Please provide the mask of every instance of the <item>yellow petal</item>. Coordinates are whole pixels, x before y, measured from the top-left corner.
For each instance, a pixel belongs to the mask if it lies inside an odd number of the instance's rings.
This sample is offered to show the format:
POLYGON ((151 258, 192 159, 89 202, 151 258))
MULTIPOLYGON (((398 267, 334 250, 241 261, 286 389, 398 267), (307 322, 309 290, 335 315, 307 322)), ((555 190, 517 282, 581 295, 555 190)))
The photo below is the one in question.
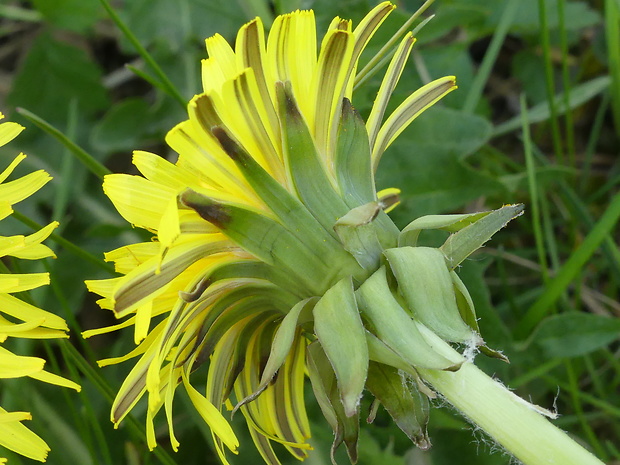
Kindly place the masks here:
POLYGON ((331 154, 330 140, 332 136, 332 127, 339 121, 341 102, 345 92, 346 80, 352 56, 354 45, 354 38, 352 33, 339 29, 335 29, 325 37, 323 41, 310 97, 315 102, 314 121, 314 133, 317 149, 324 158, 325 165, 331 169, 329 158, 331 154))
POLYGON ((371 150, 374 145, 377 134, 379 130, 390 98, 399 80, 415 41, 415 37, 409 32, 403 39, 391 60, 386 73, 384 76, 366 124, 371 150))
POLYGON ((176 191, 184 189, 189 185, 200 184, 200 178, 197 174, 171 163, 162 157, 152 153, 141 151, 135 151, 133 154, 132 162, 147 179, 170 188, 176 191))
POLYGON ((0 275, 0 293, 15 293, 30 290, 41 286, 46 285, 50 282, 48 273, 32 273, 28 274, 4 274, 0 275))
POLYGON ((104 254, 105 260, 114 262, 115 270, 119 273, 126 274, 149 259, 157 255, 160 245, 156 242, 145 242, 124 246, 104 254))
MULTIPOLYGON (((210 60, 212 60, 213 66, 219 68, 220 72, 215 74, 221 76, 226 80, 234 78, 238 72, 235 54, 228 42, 219 34, 214 35, 205 41, 210 60)), ((224 82, 218 82, 218 80, 208 80, 203 82, 206 92, 213 90, 219 91, 219 87, 224 82)), ((206 78, 211 76, 211 74, 206 74, 206 78)), ((205 76, 205 73, 203 73, 203 80, 205 76)), ((209 72, 213 72, 212 68, 209 72)))
MULTIPOLYGON (((118 324, 105 327, 88 330, 81 332, 82 337, 86 339, 97 335, 106 334, 118 330, 131 326, 135 323, 135 315, 130 317, 126 320, 118 324)), ((112 362, 101 365, 102 361, 98 361, 98 365, 101 367, 109 364, 118 363, 125 360, 120 360, 117 362, 112 362)))
POLYGON ((72 381, 52 373, 42 370, 42 371, 28 375, 28 376, 32 378, 43 382, 73 389, 79 392, 81 391, 81 386, 76 383, 72 381))
POLYGON ((66 322, 60 317, 52 313, 40 309, 13 296, 5 294, 0 294, 0 312, 1 312, 26 322, 31 321, 44 321, 40 324, 45 327, 58 330, 67 331, 68 329, 66 322))
POLYGON ((242 70, 248 68, 253 70, 262 101, 268 114, 268 120, 271 127, 274 132, 279 132, 279 122, 274 106, 276 101, 275 90, 273 84, 275 80, 266 66, 266 49, 263 25, 261 19, 258 17, 252 21, 244 25, 238 33, 235 48, 237 51, 238 68, 242 70))
POLYGON ((22 249, 9 254, 17 258, 33 260, 50 257, 56 258, 54 252, 46 246, 41 244, 41 242, 48 238, 52 234, 53 230, 59 226, 59 222, 53 222, 38 231, 24 238, 24 246, 22 249))
POLYGON ((0 200, 0 220, 4 219, 13 213, 13 209, 11 207, 10 203, 4 200, 0 200))
POLYGON ((42 370, 46 360, 36 357, 29 357, 16 355, 0 346, 0 378, 18 378, 31 375, 42 370))
POLYGON ((20 178, 0 185, 0 198, 12 205, 21 201, 30 196, 51 180, 51 175, 42 170, 41 170, 28 174, 20 178))
POLYGON ((448 76, 436 80, 424 86, 416 91, 400 104, 388 118, 379 131, 374 147, 372 149, 372 159, 375 170, 383 153, 402 131, 418 116, 424 111, 450 92, 456 89, 456 85, 454 76, 448 76))
MULTIPOLYGON (((10 175, 14 170, 27 156, 21 152, 9 165, 0 175, 0 183, 4 182, 10 175)), ((14 123, 4 123, 0 125, 0 129, 7 124, 16 124, 14 123)), ((5 144, 0 143, 0 147, 5 144)))
POLYGON ((6 122, 0 124, 0 147, 3 146, 11 141, 25 129, 24 127, 16 123, 12 122, 6 122))
POLYGON ((105 194, 109 197, 120 214, 130 223, 136 226, 155 231, 159 225, 163 213, 161 207, 169 202, 171 198, 176 198, 176 191, 160 184, 153 182, 141 177, 121 174, 105 175, 103 186, 105 194))
MULTIPOLYGON (((38 436, 27 428, 22 423, 18 422, 0 422, 0 445, 19 454, 37 461, 44 462, 50 449, 46 443, 38 436)), ((8 413, 0 407, 0 415, 8 413)))
POLYGON ((190 384, 185 371, 182 374, 183 383, 192 403, 198 412, 211 429, 226 445, 231 451, 235 452, 239 446, 239 442, 234 433, 231 426, 216 407, 203 396, 190 384))

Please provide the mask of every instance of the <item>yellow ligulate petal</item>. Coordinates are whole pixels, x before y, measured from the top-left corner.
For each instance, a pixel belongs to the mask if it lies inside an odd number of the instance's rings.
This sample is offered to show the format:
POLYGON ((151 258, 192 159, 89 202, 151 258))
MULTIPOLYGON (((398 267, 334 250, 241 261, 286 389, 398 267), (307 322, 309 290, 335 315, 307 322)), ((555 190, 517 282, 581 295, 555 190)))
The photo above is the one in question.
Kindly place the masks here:
POLYGON ((377 198, 380 204, 386 213, 388 213, 398 206, 400 202, 400 197, 401 190, 397 188, 387 188, 382 190, 377 193, 377 198))
POLYGON ((183 190, 190 185, 201 185, 200 178, 196 173, 171 163, 158 155, 142 151, 135 151, 132 158, 132 162, 147 179, 170 188, 175 191, 183 190))
POLYGON ((171 445, 174 451, 177 452, 180 444, 174 433, 174 424, 172 410, 173 399, 176 386, 176 381, 181 375, 182 368, 177 368, 170 371, 170 375, 167 388, 165 392, 164 400, 165 412, 169 429, 169 434, 171 445), (172 386, 173 380, 175 382, 174 389, 172 386))
POLYGON ((409 32, 403 39, 391 60, 378 92, 366 124, 371 150, 374 145, 389 99, 399 80, 412 48, 415 42, 413 35, 409 32))
POLYGON ((51 176, 43 170, 39 170, 28 174, 20 178, 0 185, 0 198, 12 205, 21 201, 30 196, 51 180, 51 176))
POLYGON ((13 209, 11 207, 10 203, 4 200, 0 200, 0 220, 4 219, 13 213, 13 209))
MULTIPOLYGON (((118 324, 105 327, 88 330, 81 332, 82 337, 86 339, 98 335, 105 334, 128 327, 133 325, 135 321, 135 315, 130 317, 126 320, 118 324)), ((105 366, 101 364, 100 365, 98 361, 99 366, 105 366)), ((111 362, 114 363, 119 363, 117 362, 111 362)))
POLYGON ((160 249, 158 254, 159 264, 160 264, 168 250, 181 234, 178 211, 179 213, 177 199, 173 197, 169 201, 165 206, 158 229, 158 239, 160 243, 160 249))
POLYGON ((66 323, 62 318, 52 313, 40 309, 13 296, 5 294, 0 294, 0 312, 21 320, 26 322, 33 321, 42 321, 41 326, 52 329, 64 331, 68 330, 66 323))
POLYGON ((229 424, 217 408, 196 390, 189 382, 186 372, 183 369, 182 374, 183 384, 195 408, 214 433, 222 440, 231 451, 235 452, 239 446, 239 442, 234 432, 229 424))
POLYGON ((146 242, 144 243, 138 243, 124 246, 104 254, 105 258, 105 261, 110 262, 110 261, 114 262, 115 270, 116 272, 126 274, 149 259, 157 255, 159 251, 159 244, 156 242, 146 242))
POLYGON ((113 278, 98 280, 86 280, 85 283, 89 291, 97 294, 107 298, 112 298, 114 291, 118 286, 118 284, 125 278, 121 277, 117 277, 113 278))
POLYGON ((41 244, 42 241, 46 239, 52 234, 53 230, 59 226, 58 222, 54 221, 38 231, 24 238, 24 247, 20 250, 18 250, 10 254, 16 258, 34 260, 50 257, 56 258, 56 256, 52 250, 46 246, 41 244))
POLYGON ((29 412, 5 412, 0 414, 0 424, 3 423, 17 422, 26 420, 30 420, 33 418, 29 412))
MULTIPOLYGON (((148 348, 153 346, 163 330, 166 323, 162 322, 156 326, 138 346, 124 356, 104 359, 97 361, 98 366, 102 367, 120 363, 145 353, 148 349, 148 348)), ((127 320, 133 323, 135 320, 135 315, 127 320)), ((122 325, 128 326, 125 321, 122 325)))
POLYGON ((311 98, 312 86, 312 81, 317 64, 317 43, 315 18, 312 10, 294 12, 290 16, 289 32, 282 46, 285 48, 283 54, 286 60, 284 66, 287 71, 287 78, 291 83, 292 89, 301 111, 304 116, 308 115, 308 124, 312 125, 313 103, 311 98))
POLYGON ((354 42, 352 33, 335 28, 323 41, 311 96, 315 103, 314 135, 317 149, 324 158, 324 162, 329 171, 328 172, 333 174, 333 167, 330 158, 332 151, 329 140, 332 136, 332 124, 339 120, 342 99, 345 89, 347 75, 352 56, 354 42))
POLYGON ((238 33, 235 47, 236 51, 238 69, 252 68, 255 78, 268 118, 269 124, 273 133, 279 133, 280 127, 278 118, 274 106, 276 101, 275 90, 273 84, 275 80, 266 66, 266 47, 262 20, 258 17, 252 21, 243 26, 238 33))
POLYGON ((0 346, 0 379, 5 378, 18 378, 31 375, 42 370, 46 360, 36 357, 19 356, 14 354, 0 346))
POLYGON ((18 236, 0 237, 0 257, 11 255, 16 251, 25 247, 25 237, 20 235, 18 236))
POLYGON ((136 315, 134 337, 134 341, 137 345, 147 336, 152 315, 152 299, 139 306, 136 311, 136 315))
POLYGON ((411 95, 402 103, 397 108, 388 118, 379 131, 372 153, 373 166, 376 169, 383 153, 387 148, 406 127, 420 114, 450 92, 456 89, 456 85, 454 76, 448 76, 436 80, 426 85, 419 89, 411 95))
MULTIPOLYGON (((10 175, 14 170, 27 156, 21 152, 9 165, 0 175, 0 183, 4 182, 10 175)), ((15 123, 4 123, 0 125, 0 129, 7 124, 17 124, 15 123)), ((5 144, 0 143, 0 147, 5 144)))
MULTIPOLYGON (((146 351, 127 376, 119 389, 111 410, 111 421, 117 426, 143 395, 146 391, 146 372, 153 357, 155 348, 152 344, 146 348, 146 351)), ((161 322, 156 329, 152 330, 155 332, 161 325, 162 328, 165 322, 161 322)))
POLYGON ((24 127, 16 123, 12 122, 6 122, 0 124, 0 146, 3 146, 11 141, 25 129, 24 127))
POLYGON ((35 244, 16 252, 10 254, 10 255, 20 259, 31 260, 36 260, 49 257, 56 258, 56 256, 52 249, 42 244, 35 244))
POLYGON ((356 41, 353 54, 353 58, 356 63, 360 55, 376 31, 387 17, 396 7, 396 6, 391 3, 386 1, 378 5, 369 12, 356 27, 353 32, 356 41))
POLYGON ((270 78, 270 87, 274 81, 286 81, 286 70, 284 66, 286 61, 282 44, 286 39, 285 31, 288 27, 290 15, 278 15, 275 19, 271 27, 267 41, 265 58, 266 58, 265 66, 267 77, 270 78))
POLYGON ((81 386, 76 383, 72 381, 62 377, 43 370, 29 375, 28 376, 32 378, 43 382, 73 389, 79 392, 81 391, 81 386))
POLYGON ((268 121, 267 111, 261 100, 261 96, 252 70, 248 68, 233 80, 227 81, 223 86, 220 94, 213 95, 213 99, 219 115, 223 123, 231 134, 259 164, 277 180, 282 183, 284 182, 284 169, 281 159, 281 145, 276 137, 279 133, 274 133, 269 126, 264 123, 268 121))
MULTIPOLYGON (((207 50, 209 57, 219 68, 225 79, 232 79, 237 75, 239 71, 236 65, 236 59, 235 54, 228 42, 219 34, 215 34, 215 35, 205 40, 207 50)), ((208 91, 205 87, 205 91, 208 92, 208 91)))
POLYGON ((201 60, 201 71, 203 88, 205 92, 220 91, 222 84, 226 81, 226 77, 223 73, 221 68, 213 58, 209 58, 201 60))
POLYGON ((18 337, 22 339, 47 339, 68 338, 69 336, 68 334, 62 331, 45 328, 38 327, 30 330, 23 331, 13 334, 10 330, 5 332, 2 330, 0 330, 0 340, 2 337, 2 333, 5 336, 11 336, 18 337))
POLYGON ((188 169, 200 174, 205 179, 205 184, 215 190, 218 197, 224 199, 232 197, 243 203, 257 203, 250 195, 251 191, 235 164, 223 150, 216 139, 209 133, 211 126, 205 128, 201 126, 200 113, 200 105, 205 104, 210 100, 205 94, 194 98, 188 106, 190 116, 190 120, 179 124, 167 134, 166 141, 171 148, 180 154, 178 163, 188 169))
POLYGON ((105 175, 103 186, 104 192, 111 200, 118 211, 127 221, 136 226, 155 231, 159 225, 162 215, 162 205, 166 205, 171 199, 176 197, 176 191, 160 184, 153 182, 141 177, 121 174, 105 175))
POLYGON ((22 332, 28 331, 37 327, 41 325, 45 320, 45 318, 41 318, 37 320, 32 320, 24 323, 18 324, 13 323, 0 316, 0 334, 5 334, 12 333, 16 334, 22 332))
MULTIPOLYGON (((4 447, 26 457, 43 462, 46 458, 50 449, 46 443, 41 438, 31 431, 18 421, 13 422, 0 422, 0 446, 4 447)), ((0 407, 0 415, 6 414, 6 411, 0 407)))
POLYGON ((50 281, 48 273, 31 273, 29 274, 10 274, 8 275, 4 274, 0 275, 0 293, 13 293, 25 291, 49 284, 50 281))

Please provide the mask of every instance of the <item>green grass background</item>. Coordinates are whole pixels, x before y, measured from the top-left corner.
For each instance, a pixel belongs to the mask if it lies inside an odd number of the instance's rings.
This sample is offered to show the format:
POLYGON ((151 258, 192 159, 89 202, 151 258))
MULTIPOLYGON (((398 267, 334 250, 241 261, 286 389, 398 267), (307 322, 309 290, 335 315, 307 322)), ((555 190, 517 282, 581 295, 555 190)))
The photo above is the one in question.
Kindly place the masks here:
MULTIPOLYGON (((379 186, 402 188, 402 203, 392 214, 400 228, 419 215, 499 208, 504 203, 525 202, 527 211, 458 270, 475 300, 484 339, 512 359, 510 365, 478 357, 478 364, 527 399, 562 413, 555 423, 608 463, 620 463, 620 259, 618 221, 620 210, 620 1, 514 0, 437 0, 430 10, 436 17, 420 31, 414 53, 393 96, 393 106, 425 82, 446 75, 456 75, 459 88, 417 120, 383 156, 377 179, 379 186)), ((182 103, 200 90, 199 60, 206 57, 203 39, 217 32, 232 42, 238 27, 258 14, 269 24, 274 15, 300 8, 314 8, 320 34, 335 15, 359 21, 377 2, 358 0, 129 0, 112 2, 116 23, 98 0, 4 0, 0 5, 0 110, 29 129, 0 151, 2 168, 21 150, 29 155, 20 172, 44 168, 55 180, 17 209, 19 213, 2 222, 2 234, 28 233, 32 224, 58 220, 62 224, 51 243, 59 258, 35 264, 6 260, 5 265, 15 271, 50 270, 53 284, 23 297, 65 317, 72 328, 71 340, 58 343, 11 342, 14 351, 44 355, 53 369, 83 384, 80 394, 26 380, 4 380, 0 386, 0 404, 9 410, 31 410, 35 417, 29 425, 52 445, 49 464, 215 464, 209 432, 179 389, 175 427, 182 446, 176 454, 168 446, 164 421, 158 425, 162 445, 150 454, 144 443, 144 406, 141 402, 117 431, 108 420, 111 400, 131 364, 97 369, 94 360, 127 353, 133 343, 126 333, 81 340, 80 331, 114 322, 110 313, 99 309, 81 281, 111 276, 110 267, 101 260, 103 252, 147 237, 123 222, 102 192, 99 176, 106 171, 133 173, 130 151, 140 149, 174 157, 162 141, 167 130, 186 117, 182 103)), ((450 408, 433 409, 430 431, 433 447, 429 452, 416 451, 384 412, 363 429, 360 444, 360 465, 507 464, 511 460, 450 408)), ((314 403, 309 401, 315 451, 307 461, 309 465, 328 465, 332 434, 314 403)), ((375 52, 422 2, 403 0, 367 49, 375 52)), ((233 422, 242 442, 240 456, 231 456, 231 464, 260 463, 239 415, 233 422)), ((356 92, 353 104, 367 115, 382 75, 378 72, 356 92)), ((11 464, 32 462, 9 454, 11 464)), ((283 450, 282 463, 295 463, 283 450)), ((432 244, 440 239, 430 234, 425 240, 432 244)), ((349 463, 341 452, 338 463, 349 463)))

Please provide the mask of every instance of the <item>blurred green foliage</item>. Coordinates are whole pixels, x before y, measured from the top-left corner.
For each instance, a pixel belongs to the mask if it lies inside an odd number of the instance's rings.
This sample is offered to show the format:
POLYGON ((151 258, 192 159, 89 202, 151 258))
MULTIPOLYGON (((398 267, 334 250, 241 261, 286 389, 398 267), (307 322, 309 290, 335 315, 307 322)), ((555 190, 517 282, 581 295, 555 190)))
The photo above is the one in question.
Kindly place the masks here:
MULTIPOLYGON (((620 177, 620 105, 619 36, 620 4, 617 0, 578 1, 558 0, 487 1, 483 0, 437 0, 432 8, 435 18, 420 31, 414 53, 393 96, 393 106, 422 84, 445 75, 456 75, 460 89, 420 117, 395 143, 381 161, 378 185, 402 188, 402 204, 392 214, 401 228, 418 215, 497 208, 504 203, 524 202, 529 209, 458 271, 472 293, 486 341, 512 359, 511 366, 478 357, 478 362, 526 398, 546 407, 556 405, 562 416, 557 425, 575 435, 609 463, 620 461, 620 344, 620 256, 617 224, 620 177), (581 245, 598 225, 598 232, 585 252, 581 245), (522 319, 534 305, 537 309, 524 324, 522 319)), ((0 152, 3 167, 20 149, 29 155, 25 169, 46 168, 56 179, 19 211, 42 224, 52 219, 62 222, 59 235, 94 256, 145 236, 125 224, 102 193, 99 180, 75 159, 69 150, 14 111, 20 106, 46 120, 114 172, 131 172, 131 150, 150 150, 172 159, 175 155, 162 143, 166 131, 184 118, 184 109, 167 93, 133 73, 128 64, 154 84, 162 80, 112 22, 98 0, 7 0, 0 5, 0 110, 29 129, 0 152)), ((78 332, 113 322, 110 315, 96 307, 81 281, 111 276, 96 260, 88 262, 57 242, 58 259, 44 263, 54 278, 52 285, 31 295, 39 305, 66 317, 74 331, 70 342, 44 347, 23 344, 23 352, 44 350, 54 367, 85 386, 79 395, 21 380, 6 380, 0 389, 3 407, 34 411, 32 427, 52 445, 49 464, 216 464, 209 434, 185 398, 178 401, 177 431, 183 445, 177 455, 168 448, 165 428, 158 429, 162 445, 150 454, 144 442, 144 405, 136 407, 133 419, 115 431, 109 421, 110 396, 120 385, 129 365, 95 369, 94 360, 127 353, 133 340, 113 334, 84 342, 78 332)), ((200 59, 206 56, 203 39, 219 32, 232 43, 238 27, 258 14, 268 27, 274 15, 298 8, 314 8, 320 34, 335 15, 359 21, 376 2, 365 0, 118 0, 112 7, 186 100, 200 91, 200 59)), ((506 464, 510 460, 448 407, 434 412, 431 421, 432 450, 417 452, 387 416, 379 413, 374 425, 366 425, 360 443, 360 465, 451 464, 506 464)), ((315 405, 309 401, 316 450, 306 462, 311 465, 327 465, 332 435, 315 405)), ((367 58, 420 6, 421 1, 404 0, 369 45, 367 58)), ((233 422, 242 442, 241 454, 230 463, 261 463, 239 415, 233 422)), ((354 106, 367 115, 381 79, 380 72, 355 93, 354 106)), ((3 222, 4 234, 29 231, 16 220, 3 222)), ((27 463, 26 459, 10 456, 12 464, 27 463)))

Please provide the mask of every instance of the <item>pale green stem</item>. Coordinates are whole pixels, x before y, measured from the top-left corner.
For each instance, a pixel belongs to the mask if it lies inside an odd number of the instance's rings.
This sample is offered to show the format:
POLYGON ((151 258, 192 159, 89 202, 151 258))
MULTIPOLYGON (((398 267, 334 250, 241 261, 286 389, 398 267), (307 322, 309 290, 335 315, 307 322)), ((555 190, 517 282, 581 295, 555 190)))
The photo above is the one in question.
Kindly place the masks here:
MULTIPOLYGON (((482 429, 507 451, 526 465, 604 465, 601 461, 581 446, 537 411, 541 409, 527 402, 487 375, 470 362, 465 362, 459 370, 455 372, 417 368, 421 377, 474 424, 482 429)), ((458 355, 452 347, 426 328, 420 327, 423 333, 438 352, 454 357, 458 355)))

